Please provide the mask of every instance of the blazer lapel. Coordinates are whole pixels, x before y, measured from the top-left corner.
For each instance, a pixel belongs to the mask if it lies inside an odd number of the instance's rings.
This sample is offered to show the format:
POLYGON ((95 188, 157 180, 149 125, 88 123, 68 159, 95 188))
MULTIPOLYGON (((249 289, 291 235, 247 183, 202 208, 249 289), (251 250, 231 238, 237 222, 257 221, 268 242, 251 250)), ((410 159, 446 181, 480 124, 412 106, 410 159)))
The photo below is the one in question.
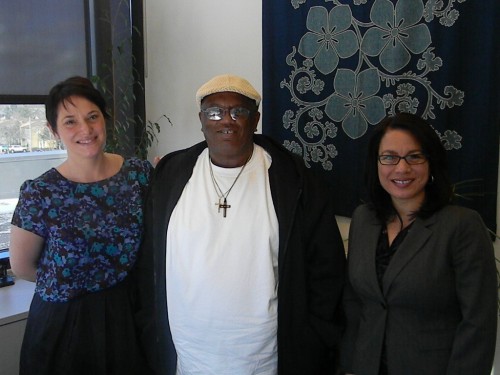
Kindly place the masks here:
POLYGON ((430 219, 422 220, 417 218, 410 229, 406 237, 400 245, 389 264, 387 269, 383 278, 383 294, 386 296, 392 283, 397 276, 402 270, 423 247, 433 232, 427 227, 434 222, 434 215, 430 219))

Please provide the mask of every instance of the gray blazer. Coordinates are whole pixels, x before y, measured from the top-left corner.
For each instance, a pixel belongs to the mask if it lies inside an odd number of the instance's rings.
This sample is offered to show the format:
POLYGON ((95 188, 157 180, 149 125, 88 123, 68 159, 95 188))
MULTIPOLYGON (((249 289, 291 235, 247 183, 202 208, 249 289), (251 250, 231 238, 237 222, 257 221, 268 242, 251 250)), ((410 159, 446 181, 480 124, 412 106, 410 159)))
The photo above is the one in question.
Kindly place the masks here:
POLYGON ((360 375, 378 375, 381 352, 385 341, 389 374, 404 375, 490 375, 495 351, 497 316, 497 284, 496 267, 492 242, 480 217, 475 211, 457 206, 447 206, 427 219, 416 219, 391 261, 384 276, 381 289, 377 280, 375 261, 376 248, 382 225, 368 205, 362 205, 356 209, 350 225, 348 255, 348 280, 344 298, 347 326, 343 336, 341 361, 345 371, 360 375))

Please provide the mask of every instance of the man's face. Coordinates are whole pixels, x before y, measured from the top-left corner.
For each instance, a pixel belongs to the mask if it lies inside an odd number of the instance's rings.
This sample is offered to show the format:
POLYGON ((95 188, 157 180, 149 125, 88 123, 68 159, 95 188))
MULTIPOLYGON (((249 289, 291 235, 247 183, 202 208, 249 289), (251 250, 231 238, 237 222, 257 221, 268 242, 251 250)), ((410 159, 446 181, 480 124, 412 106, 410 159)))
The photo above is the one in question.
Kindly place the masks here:
POLYGON ((202 126, 202 131, 208 144, 210 155, 213 163, 222 167, 235 167, 243 165, 251 155, 253 150, 253 134, 256 130, 260 115, 257 109, 254 101, 240 94, 232 92, 222 92, 207 96, 203 99, 199 116, 202 126), (210 120, 203 111, 214 106, 222 109, 222 115, 220 120, 210 120), (247 118, 244 110, 240 115, 236 120, 231 117, 230 111, 235 108, 242 108, 250 111, 247 118))

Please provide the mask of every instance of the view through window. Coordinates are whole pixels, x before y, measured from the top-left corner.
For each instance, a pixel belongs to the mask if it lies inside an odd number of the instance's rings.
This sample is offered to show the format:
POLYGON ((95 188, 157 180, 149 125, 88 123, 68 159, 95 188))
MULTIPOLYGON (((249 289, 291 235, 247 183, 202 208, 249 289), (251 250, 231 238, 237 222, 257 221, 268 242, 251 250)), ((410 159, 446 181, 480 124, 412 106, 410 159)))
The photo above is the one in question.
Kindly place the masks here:
POLYGON ((39 104, 31 105, 0 105, 0 145, 2 154, 15 153, 48 151, 62 149, 60 142, 55 139, 46 125, 45 112, 44 105, 39 104))
POLYGON ((0 178, 2 182, 0 186, 0 250, 9 248, 10 221, 18 198, 19 188, 25 180, 36 178, 47 170, 60 164, 66 157, 66 153, 61 142, 55 139, 46 125, 45 110, 43 104, 2 104, 0 108, 0 178))

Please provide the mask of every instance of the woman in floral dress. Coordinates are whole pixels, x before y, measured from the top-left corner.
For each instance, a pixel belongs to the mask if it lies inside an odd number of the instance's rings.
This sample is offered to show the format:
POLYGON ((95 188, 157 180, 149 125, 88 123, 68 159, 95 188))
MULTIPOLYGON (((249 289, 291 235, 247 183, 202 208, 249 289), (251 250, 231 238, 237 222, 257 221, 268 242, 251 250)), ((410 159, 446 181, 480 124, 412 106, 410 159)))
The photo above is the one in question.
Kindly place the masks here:
POLYGON ((36 282, 35 292, 30 309, 21 353, 20 374, 93 374, 142 374, 147 373, 137 342, 133 319, 133 292, 129 274, 136 261, 142 233, 143 201, 152 168, 149 162, 104 152, 106 140, 106 108, 104 99, 87 78, 72 77, 54 86, 50 92, 46 104, 46 115, 51 132, 67 147, 67 159, 56 168, 52 168, 37 178, 23 182, 12 222, 10 256, 13 271, 18 277, 36 282))

